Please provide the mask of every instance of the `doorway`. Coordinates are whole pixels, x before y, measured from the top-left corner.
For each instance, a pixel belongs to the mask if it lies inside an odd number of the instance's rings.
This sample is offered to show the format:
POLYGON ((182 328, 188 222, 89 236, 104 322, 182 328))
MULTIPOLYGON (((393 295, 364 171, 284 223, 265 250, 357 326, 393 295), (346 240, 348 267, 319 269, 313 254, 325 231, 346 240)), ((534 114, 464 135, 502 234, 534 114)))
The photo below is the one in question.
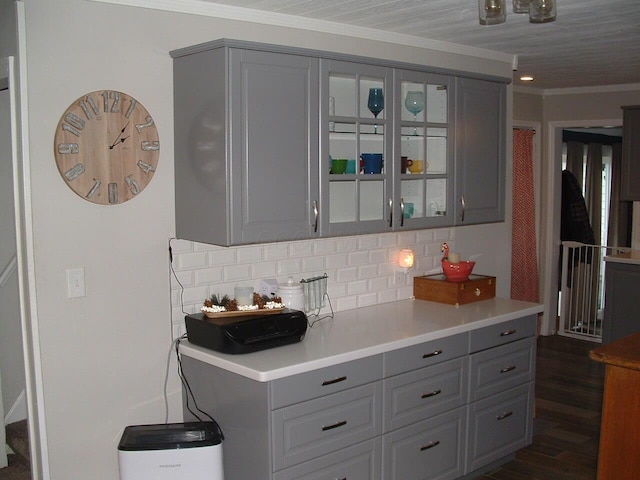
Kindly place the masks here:
POLYGON ((552 335, 557 332, 558 310, 557 296, 560 272, 559 264, 560 240, 561 184, 562 160, 562 131, 566 129, 579 128, 600 128, 604 126, 613 126, 618 127, 622 125, 622 117, 615 119, 606 119, 555 121, 549 122, 546 131, 548 136, 546 156, 550 161, 544 163, 541 175, 543 188, 542 193, 542 210, 544 214, 541 220, 541 258, 541 277, 543 286, 544 312, 541 333, 545 335, 552 335))

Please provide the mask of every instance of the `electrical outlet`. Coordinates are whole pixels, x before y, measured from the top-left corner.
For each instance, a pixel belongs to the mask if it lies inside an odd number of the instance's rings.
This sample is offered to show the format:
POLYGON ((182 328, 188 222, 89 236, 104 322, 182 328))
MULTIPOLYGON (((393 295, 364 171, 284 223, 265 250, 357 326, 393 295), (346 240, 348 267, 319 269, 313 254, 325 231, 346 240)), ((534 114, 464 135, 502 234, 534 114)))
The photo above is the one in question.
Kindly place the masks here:
POLYGON ((265 295, 269 297, 276 295, 278 290, 278 284, 276 279, 264 279, 260 281, 259 288, 259 292, 261 295, 265 295))
POLYGON ((68 298, 71 299, 84 297, 86 293, 85 284, 85 275, 84 268, 77 268, 73 269, 66 269, 67 276, 68 298))

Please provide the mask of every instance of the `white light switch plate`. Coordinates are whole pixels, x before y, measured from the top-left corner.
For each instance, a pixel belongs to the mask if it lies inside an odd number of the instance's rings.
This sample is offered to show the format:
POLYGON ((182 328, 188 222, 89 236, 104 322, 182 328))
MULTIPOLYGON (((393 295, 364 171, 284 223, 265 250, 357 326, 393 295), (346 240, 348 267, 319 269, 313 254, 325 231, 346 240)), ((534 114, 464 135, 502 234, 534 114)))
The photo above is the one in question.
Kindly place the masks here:
POLYGON ((85 273, 84 268, 77 268, 73 269, 67 269, 67 276, 68 298, 71 299, 84 297, 86 293, 85 284, 85 273))

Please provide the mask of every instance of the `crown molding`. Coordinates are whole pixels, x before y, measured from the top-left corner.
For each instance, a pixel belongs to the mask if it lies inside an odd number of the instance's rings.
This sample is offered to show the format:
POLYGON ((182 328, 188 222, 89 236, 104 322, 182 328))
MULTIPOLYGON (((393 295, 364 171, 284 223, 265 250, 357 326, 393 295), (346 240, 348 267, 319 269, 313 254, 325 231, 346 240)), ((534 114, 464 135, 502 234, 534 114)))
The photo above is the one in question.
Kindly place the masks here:
POLYGON ((219 18, 306 30, 384 42, 485 59, 517 65, 517 55, 510 54, 482 48, 462 45, 403 34, 356 26, 292 15, 213 3, 209 1, 197 0, 85 0, 94 2, 159 10, 219 18))
POLYGON ((569 95, 605 93, 631 91, 640 91, 640 83, 634 83, 632 84, 624 84, 608 85, 581 87, 573 87, 550 89, 541 89, 533 87, 519 86, 514 85, 513 91, 519 93, 533 94, 542 96, 569 95))

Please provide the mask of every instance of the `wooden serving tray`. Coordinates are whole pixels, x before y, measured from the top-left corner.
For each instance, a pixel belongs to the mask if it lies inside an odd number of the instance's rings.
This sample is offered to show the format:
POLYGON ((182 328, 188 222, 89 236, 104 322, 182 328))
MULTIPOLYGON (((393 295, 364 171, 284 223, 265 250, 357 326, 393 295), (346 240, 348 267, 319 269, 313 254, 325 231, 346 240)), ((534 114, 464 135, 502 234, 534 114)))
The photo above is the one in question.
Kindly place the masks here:
POLYGON ((268 309, 266 308, 254 310, 234 311, 224 311, 215 313, 211 312, 202 312, 206 317, 214 319, 217 318, 238 317, 244 316, 267 315, 272 314, 279 313, 283 311, 285 307, 278 308, 268 309))
POLYGON ((468 280, 462 281, 449 281, 444 274, 435 274, 437 275, 420 276, 414 278, 414 297, 418 299, 439 302, 458 306, 459 305, 489 299, 495 297, 495 288, 496 278, 492 276, 488 276, 471 274, 468 280))

